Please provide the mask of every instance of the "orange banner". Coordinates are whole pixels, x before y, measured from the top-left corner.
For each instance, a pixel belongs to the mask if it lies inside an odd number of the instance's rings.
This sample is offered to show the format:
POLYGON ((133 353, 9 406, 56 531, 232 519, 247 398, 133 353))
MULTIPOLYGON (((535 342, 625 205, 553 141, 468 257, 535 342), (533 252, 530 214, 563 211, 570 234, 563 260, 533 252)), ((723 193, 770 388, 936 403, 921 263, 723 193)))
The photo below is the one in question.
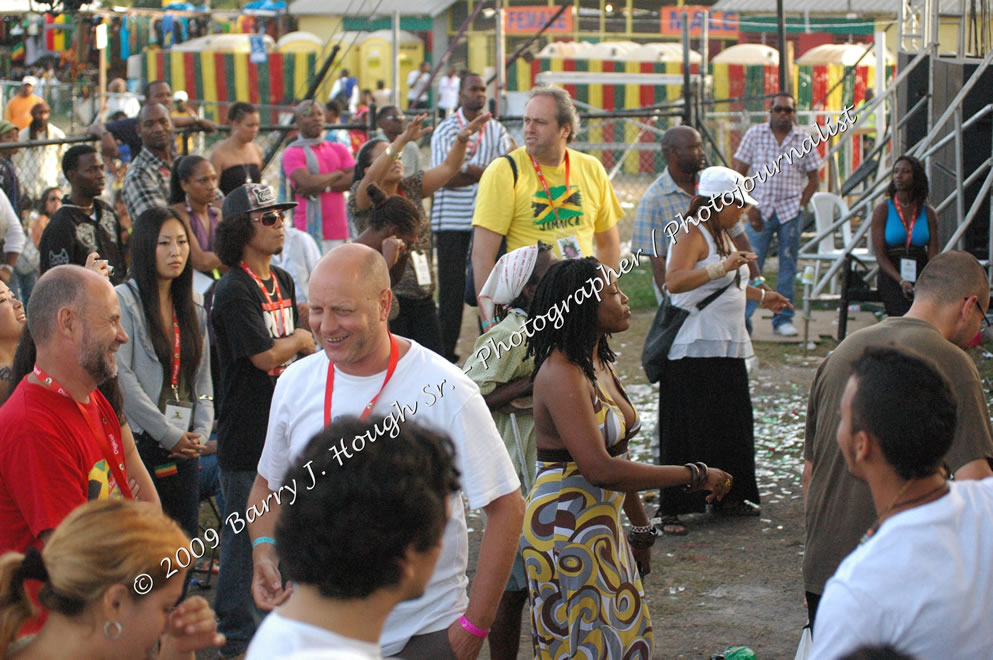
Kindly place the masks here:
MULTIPOLYGON (((512 6, 505 9, 505 33, 510 34, 536 34, 559 10, 558 6, 512 6)), ((572 10, 570 6, 545 30, 544 34, 563 34, 574 32, 572 10)))
MULTIPOLYGON (((670 7, 661 8, 661 21, 660 32, 665 35, 680 36, 682 32, 682 14, 685 10, 689 15, 690 23, 689 33, 693 37, 701 37, 704 14, 709 8, 698 6, 670 7)), ((710 11, 708 22, 708 38, 739 38, 739 12, 710 11)))

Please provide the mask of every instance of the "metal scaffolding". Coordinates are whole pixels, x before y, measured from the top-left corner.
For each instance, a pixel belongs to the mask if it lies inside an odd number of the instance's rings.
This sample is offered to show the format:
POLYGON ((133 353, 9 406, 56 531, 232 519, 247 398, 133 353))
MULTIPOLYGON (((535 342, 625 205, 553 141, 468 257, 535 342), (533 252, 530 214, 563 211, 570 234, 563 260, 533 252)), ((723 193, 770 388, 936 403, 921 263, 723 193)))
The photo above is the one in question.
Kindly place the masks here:
MULTIPOLYGON (((993 112, 993 104, 986 105, 967 118, 962 117, 964 101, 993 61, 993 49, 988 51, 965 83, 936 120, 933 114, 942 109, 933 107, 934 67, 938 52, 938 0, 902 0, 898 26, 898 45, 900 52, 915 55, 884 91, 859 109, 857 128, 872 113, 890 103, 890 121, 879 125, 879 137, 870 158, 880 157, 874 180, 866 183, 863 191, 847 213, 800 247, 799 259, 830 264, 814 282, 804 287, 804 315, 809 320, 811 301, 837 300, 837 296, 825 296, 824 292, 850 261, 852 251, 869 232, 871 212, 888 185, 892 159, 901 154, 898 137, 900 129, 926 106, 928 121, 926 135, 904 152, 922 160, 931 178, 934 153, 954 141, 955 155, 955 189, 935 206, 939 213, 953 206, 957 228, 943 247, 943 251, 957 247, 993 187, 993 150, 980 166, 968 173, 964 172, 962 131, 993 112), (909 83, 910 74, 926 60, 928 68, 928 93, 898 118, 897 97, 909 83), (854 217, 865 218, 842 249, 831 255, 818 254, 817 247, 822 239, 831 236, 854 217), (982 187, 972 204, 966 210, 964 190, 984 176, 982 187), (951 131, 939 138, 943 129, 951 121, 951 131)), ((849 129, 828 151, 825 163, 857 133, 849 129)), ((990 204, 988 253, 983 265, 988 265, 993 254, 993 204, 990 204)), ((988 269, 991 287, 993 287, 993 269, 988 269)), ((847 298, 843 290, 841 302, 846 305, 847 298)), ((963 25, 966 20, 965 2, 963 4, 963 25)), ((867 280, 877 271, 873 269, 867 273, 867 280)), ((839 311, 845 316, 847 308, 839 311)))

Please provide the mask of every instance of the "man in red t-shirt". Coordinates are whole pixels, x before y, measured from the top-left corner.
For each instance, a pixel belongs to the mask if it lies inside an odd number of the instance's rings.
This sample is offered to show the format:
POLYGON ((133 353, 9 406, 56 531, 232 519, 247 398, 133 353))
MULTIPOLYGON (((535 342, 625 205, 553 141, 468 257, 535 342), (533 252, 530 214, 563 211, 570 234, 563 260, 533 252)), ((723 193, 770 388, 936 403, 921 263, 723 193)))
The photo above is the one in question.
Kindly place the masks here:
POLYGON ((323 253, 344 242, 350 237, 345 207, 344 191, 349 190, 353 178, 355 162, 346 146, 323 140, 324 115, 320 106, 313 101, 304 101, 297 106, 294 120, 300 136, 285 149, 282 164, 285 174, 291 180, 295 199, 298 204, 294 216, 294 227, 310 234, 317 242, 323 253))
POLYGON ((30 546, 41 547, 50 533, 71 510, 89 500, 110 497, 132 497, 126 473, 120 423, 112 407, 96 387, 117 374, 116 350, 129 339, 120 322, 121 315, 117 295, 107 279, 92 271, 71 264, 50 269, 37 283, 28 306, 28 325, 37 347, 36 369, 22 380, 0 410, 0 548, 0 554, 9 551, 23 552, 30 546))

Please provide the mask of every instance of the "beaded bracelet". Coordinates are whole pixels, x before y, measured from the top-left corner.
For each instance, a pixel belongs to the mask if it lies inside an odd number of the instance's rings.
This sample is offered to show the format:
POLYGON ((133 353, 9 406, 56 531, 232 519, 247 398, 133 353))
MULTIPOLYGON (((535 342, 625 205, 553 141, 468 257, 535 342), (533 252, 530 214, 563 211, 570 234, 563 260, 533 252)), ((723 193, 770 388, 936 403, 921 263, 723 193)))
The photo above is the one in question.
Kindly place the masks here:
POLYGON ((637 534, 633 531, 628 534, 627 539, 630 545, 636 548, 649 548, 653 546, 656 540, 656 535, 653 528, 652 533, 646 534, 637 534))

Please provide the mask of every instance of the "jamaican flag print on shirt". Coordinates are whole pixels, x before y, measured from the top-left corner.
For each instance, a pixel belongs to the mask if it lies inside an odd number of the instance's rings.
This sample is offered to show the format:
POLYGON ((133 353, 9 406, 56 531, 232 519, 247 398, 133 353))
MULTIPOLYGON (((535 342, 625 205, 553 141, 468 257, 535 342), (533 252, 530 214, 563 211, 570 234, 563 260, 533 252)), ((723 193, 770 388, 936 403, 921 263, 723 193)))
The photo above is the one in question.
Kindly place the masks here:
POLYGON ((583 211, 582 204, 582 193, 576 185, 571 185, 567 192, 564 185, 549 187, 552 195, 552 204, 549 204, 544 188, 540 188, 533 194, 531 203, 534 213, 534 225, 538 227, 543 231, 548 231, 568 227, 574 227, 582 224, 583 211))

